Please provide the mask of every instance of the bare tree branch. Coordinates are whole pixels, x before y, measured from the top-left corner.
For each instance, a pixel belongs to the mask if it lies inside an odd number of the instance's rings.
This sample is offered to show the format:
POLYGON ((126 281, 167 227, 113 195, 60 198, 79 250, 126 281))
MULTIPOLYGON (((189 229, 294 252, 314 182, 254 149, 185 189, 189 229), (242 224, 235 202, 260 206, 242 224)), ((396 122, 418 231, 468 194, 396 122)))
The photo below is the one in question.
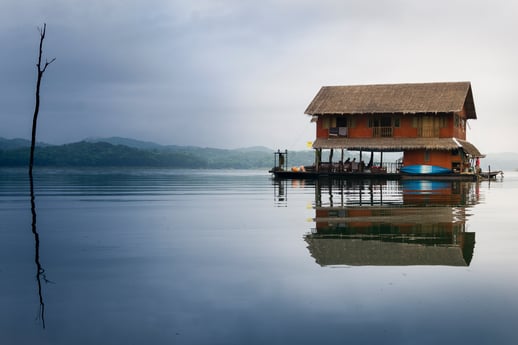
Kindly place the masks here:
POLYGON ((37 78, 35 100, 35 106, 33 118, 32 128, 31 145, 29 165, 29 175, 31 179, 33 175, 32 173, 34 161, 34 153, 36 141, 36 135, 37 119, 39 111, 40 101, 40 93, 41 81, 44 73, 49 65, 57 59, 54 58, 49 61, 47 59, 42 69, 43 42, 45 38, 46 32, 46 22, 43 26, 38 28, 40 34, 39 51, 37 63, 37 78))
POLYGON ((50 61, 46 61, 46 62, 43 69, 42 68, 41 73, 44 73, 46 69, 50 64, 56 60, 56 58, 54 58, 49 62, 50 61))

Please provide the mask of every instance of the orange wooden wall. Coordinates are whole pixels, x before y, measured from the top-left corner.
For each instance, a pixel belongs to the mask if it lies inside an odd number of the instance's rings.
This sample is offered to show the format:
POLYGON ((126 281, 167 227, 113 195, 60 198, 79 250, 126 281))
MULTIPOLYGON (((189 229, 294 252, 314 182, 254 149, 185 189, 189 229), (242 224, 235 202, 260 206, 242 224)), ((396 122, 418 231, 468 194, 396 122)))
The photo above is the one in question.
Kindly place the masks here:
POLYGON ((426 156, 426 150, 413 150, 404 152, 403 163, 404 166, 415 165, 433 165, 443 167, 448 169, 452 169, 452 162, 460 162, 460 155, 452 155, 451 151, 437 150, 428 150, 428 156, 429 160, 425 160, 426 156))
MULTIPOLYGON (((448 138, 455 137, 466 141, 466 131, 462 124, 465 117, 465 112, 463 111, 458 114, 459 118, 459 126, 455 126, 455 115, 436 115, 437 121, 440 116, 446 116, 446 126, 439 129, 439 137, 444 138, 448 138)), ((348 118, 352 120, 353 126, 348 127, 348 138, 368 138, 372 137, 372 128, 369 128, 369 115, 349 115, 348 118)), ((393 127, 393 137, 408 138, 418 137, 418 128, 414 128, 413 117, 412 115, 394 115, 400 119, 400 127, 393 127)), ((321 115, 318 119, 316 127, 316 138, 329 138, 329 129, 324 126, 324 120, 321 115)), ((329 127, 333 127, 332 120, 327 122, 329 127)))

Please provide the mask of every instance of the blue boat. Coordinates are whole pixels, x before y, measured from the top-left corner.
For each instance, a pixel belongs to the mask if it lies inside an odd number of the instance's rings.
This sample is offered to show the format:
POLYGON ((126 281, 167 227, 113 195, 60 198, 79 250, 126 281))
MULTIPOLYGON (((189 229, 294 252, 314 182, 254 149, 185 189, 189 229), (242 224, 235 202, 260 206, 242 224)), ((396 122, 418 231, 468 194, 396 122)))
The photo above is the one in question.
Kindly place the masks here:
POLYGON ((448 174, 453 172, 449 169, 438 166, 426 165, 413 165, 409 166, 401 167, 400 172, 406 174, 433 174, 431 175, 438 174, 448 174))

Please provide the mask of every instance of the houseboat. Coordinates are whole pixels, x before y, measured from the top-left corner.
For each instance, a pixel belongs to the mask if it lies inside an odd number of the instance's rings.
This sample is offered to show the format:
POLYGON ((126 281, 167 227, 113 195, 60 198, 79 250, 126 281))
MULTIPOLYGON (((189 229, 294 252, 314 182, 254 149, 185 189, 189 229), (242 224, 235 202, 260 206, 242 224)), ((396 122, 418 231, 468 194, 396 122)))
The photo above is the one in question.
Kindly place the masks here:
POLYGON ((437 178, 476 179, 480 171, 479 162, 484 156, 466 137, 468 122, 477 118, 470 82, 442 82, 436 83, 390 84, 341 86, 324 86, 319 91, 304 112, 316 125, 316 137, 312 144, 315 154, 314 165, 302 167, 292 167, 288 165, 287 151, 275 151, 275 163, 271 173, 280 178, 313 178, 323 176, 358 177, 412 178, 437 178), (399 152, 401 157, 394 162, 384 162, 383 153, 399 152), (352 160, 344 159, 345 151, 349 157, 353 151, 356 158, 352 160), (378 161, 373 161, 374 153, 378 157, 378 161))

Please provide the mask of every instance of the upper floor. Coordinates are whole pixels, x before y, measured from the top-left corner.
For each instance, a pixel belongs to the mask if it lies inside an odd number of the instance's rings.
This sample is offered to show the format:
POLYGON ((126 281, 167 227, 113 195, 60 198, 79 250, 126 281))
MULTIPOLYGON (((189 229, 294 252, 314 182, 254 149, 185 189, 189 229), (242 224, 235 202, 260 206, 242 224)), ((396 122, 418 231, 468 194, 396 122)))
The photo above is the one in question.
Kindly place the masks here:
POLYGON ((467 120, 464 112, 456 113, 434 114, 428 113, 412 115, 383 113, 374 115, 323 115, 315 117, 316 123, 316 137, 320 139, 323 138, 376 138, 383 137, 406 138, 449 138, 453 137, 466 140, 466 134, 467 120))
POLYGON ((476 119, 476 115, 470 83, 466 82, 442 83, 367 85, 351 86, 330 86, 322 87, 304 113, 312 116, 312 120, 317 123, 316 138, 376 138, 380 137, 411 138, 449 138, 453 137, 465 140, 466 134, 467 120, 476 119))

